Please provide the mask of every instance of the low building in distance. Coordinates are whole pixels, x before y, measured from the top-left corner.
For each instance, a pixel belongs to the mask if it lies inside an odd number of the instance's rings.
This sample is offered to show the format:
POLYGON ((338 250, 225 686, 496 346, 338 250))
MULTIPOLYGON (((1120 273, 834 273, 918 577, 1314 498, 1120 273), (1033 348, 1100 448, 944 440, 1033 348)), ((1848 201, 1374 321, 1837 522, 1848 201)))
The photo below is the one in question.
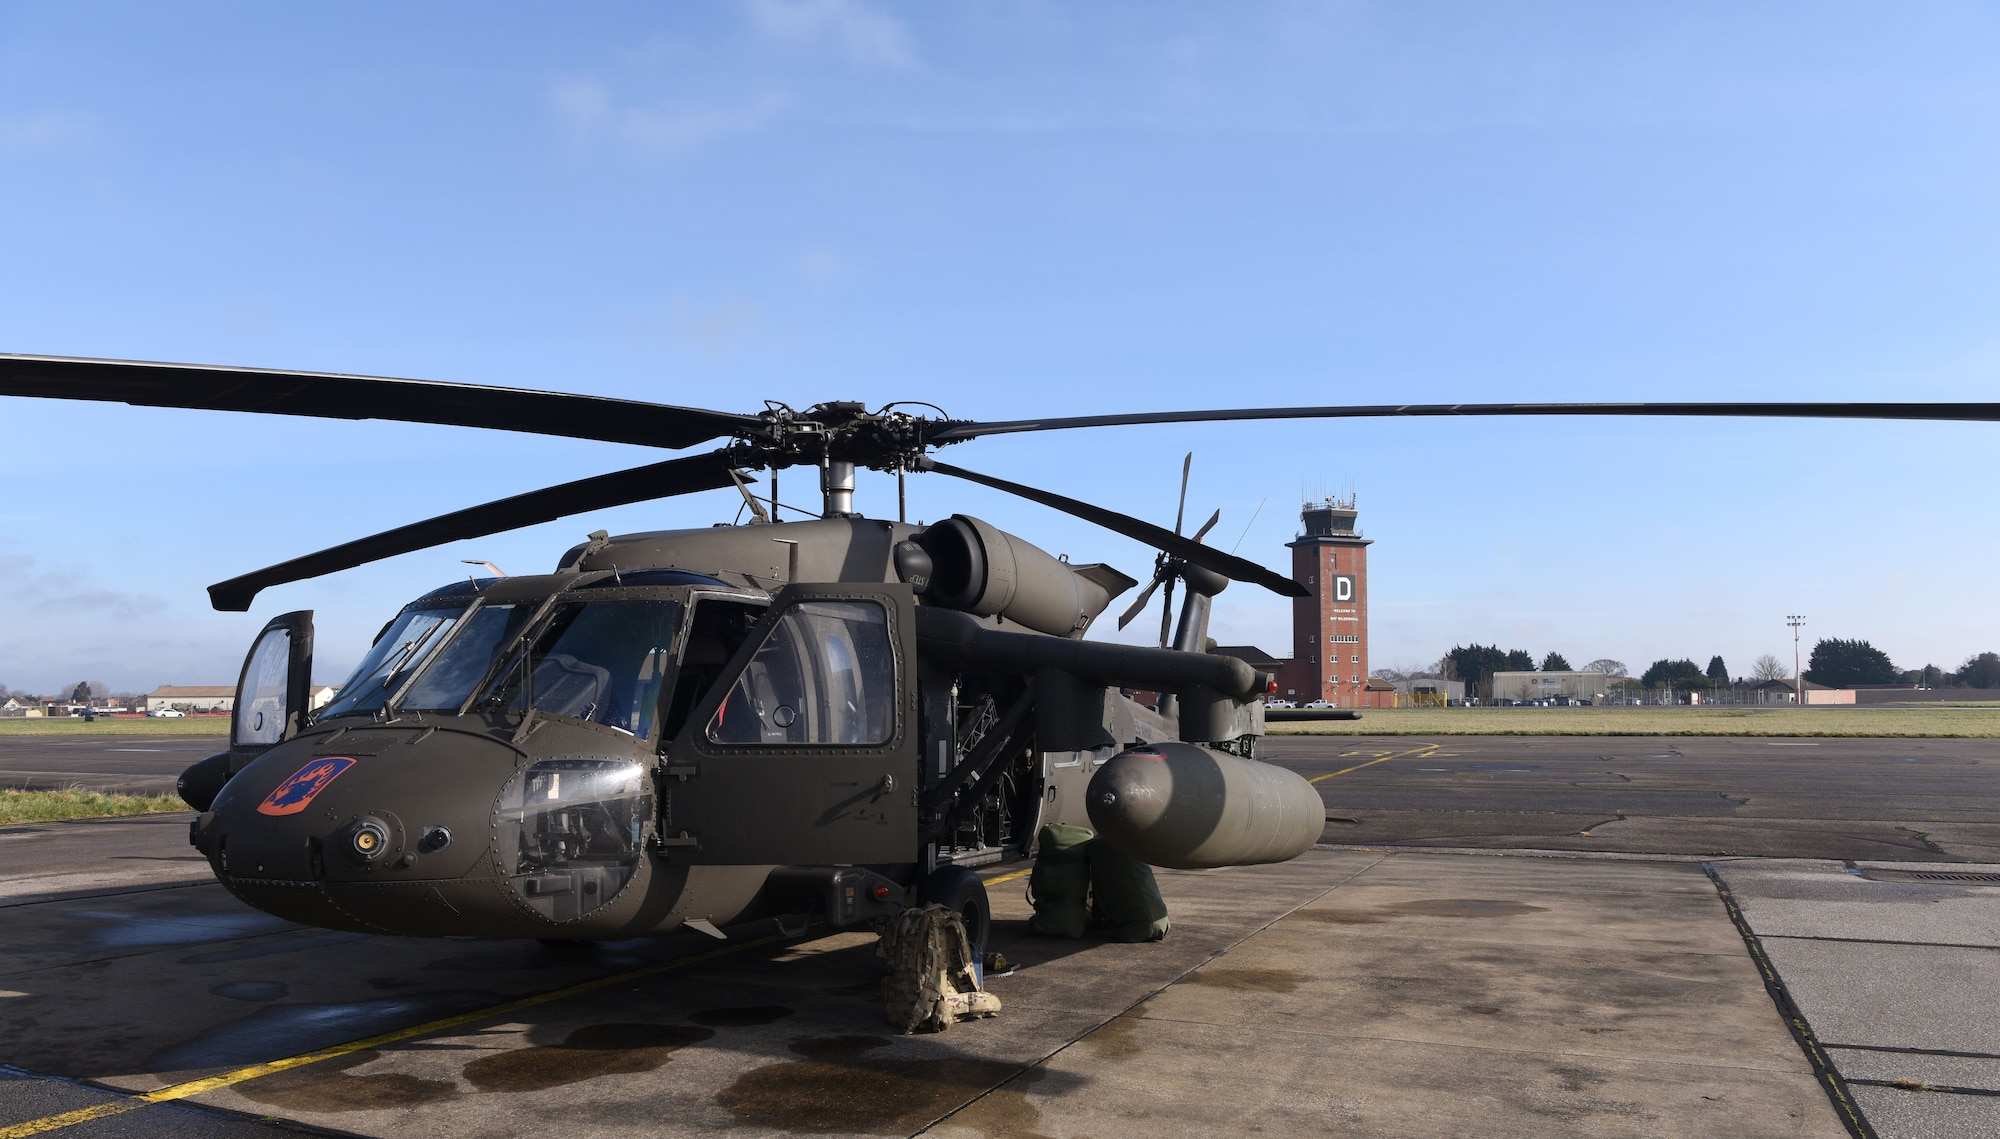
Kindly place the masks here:
POLYGON ((1496 700, 1518 701, 1550 699, 1558 697, 1601 703, 1607 695, 1608 674, 1594 671, 1497 671, 1493 673, 1492 697, 1496 700))
MULTIPOLYGON (((194 686, 164 685, 148 694, 145 699, 145 712, 168 710, 208 713, 233 711, 236 689, 231 686, 194 686)), ((316 709, 328 704, 336 690, 332 685, 314 685, 309 690, 311 708, 316 709)))
POLYGON ((1802 692, 1804 705, 1850 705, 1856 703, 1856 692, 1851 689, 1835 689, 1808 680, 1772 679, 1755 685, 1750 689, 1755 703, 1784 704, 1799 704, 1802 692))

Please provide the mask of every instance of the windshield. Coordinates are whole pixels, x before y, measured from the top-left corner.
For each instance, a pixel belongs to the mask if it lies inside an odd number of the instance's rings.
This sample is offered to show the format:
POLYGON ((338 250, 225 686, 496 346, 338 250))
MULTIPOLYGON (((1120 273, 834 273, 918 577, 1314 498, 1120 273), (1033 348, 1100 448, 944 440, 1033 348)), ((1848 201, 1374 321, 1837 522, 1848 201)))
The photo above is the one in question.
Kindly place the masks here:
POLYGON ((678 602, 662 600, 614 600, 558 604, 534 635, 527 669, 517 653, 483 696, 481 706, 521 709, 531 696, 536 711, 603 724, 643 738, 651 732, 657 713, 661 688, 668 671, 670 649, 682 609, 678 602))
POLYGON ((463 610, 457 609, 408 610, 400 614, 377 641, 345 684, 318 717, 322 719, 373 711, 381 707, 438 646, 458 620, 463 610))
POLYGON ((481 607, 462 622, 462 628, 436 655, 435 659, 399 703, 400 708, 415 710, 457 711, 473 694, 480 681, 485 678, 496 657, 511 648, 536 606, 532 605, 499 604, 481 607))

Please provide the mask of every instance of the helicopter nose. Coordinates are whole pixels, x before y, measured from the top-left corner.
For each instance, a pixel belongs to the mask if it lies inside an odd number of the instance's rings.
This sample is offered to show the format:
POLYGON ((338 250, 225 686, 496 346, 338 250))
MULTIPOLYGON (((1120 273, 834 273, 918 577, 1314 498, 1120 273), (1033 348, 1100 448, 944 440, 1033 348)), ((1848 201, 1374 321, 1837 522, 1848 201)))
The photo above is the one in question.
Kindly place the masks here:
POLYGON ((377 928, 339 900, 344 885, 457 881, 475 870, 488 848, 493 800, 516 774, 516 754, 496 740, 466 732, 383 731, 378 729, 290 742, 271 749, 232 777, 193 826, 191 839, 226 886, 248 903, 292 920, 343 928, 377 928))

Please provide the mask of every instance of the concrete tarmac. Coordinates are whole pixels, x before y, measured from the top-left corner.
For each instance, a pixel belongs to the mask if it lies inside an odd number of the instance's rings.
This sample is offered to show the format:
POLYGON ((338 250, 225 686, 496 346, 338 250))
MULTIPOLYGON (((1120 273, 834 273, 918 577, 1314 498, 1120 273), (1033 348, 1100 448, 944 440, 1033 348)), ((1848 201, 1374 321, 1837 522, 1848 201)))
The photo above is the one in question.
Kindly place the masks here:
POLYGON ((159 736, 102 735, 16 736, 0 737, 0 787, 35 790, 53 790, 74 787, 109 793, 134 794, 175 794, 176 779, 182 770, 207 756, 228 749, 225 721, 222 732, 213 736, 180 734, 159 736))
POLYGON ((1331 844, 1280 866, 1159 874, 1175 923, 1166 942, 1136 946, 1028 938, 1022 881, 996 882, 997 946, 1022 967, 991 982, 1005 1011, 936 1036, 899 1037, 881 1017, 872 936, 836 933, 765 942, 768 924, 723 945, 691 934, 565 952, 530 944, 383 938, 298 928, 243 908, 212 883, 185 843, 186 815, 0 830, 0 1064, 0 1139, 64 1112, 100 1112, 53 1134, 231 1134, 287 1125, 352 1134, 844 1134, 1105 1136, 1299 1131, 1388 1136, 1850 1135, 1837 1102, 1861 1111, 1860 1134, 1908 1137, 2000 1134, 2000 1030, 1991 1023, 2000 928, 2000 873, 1963 862, 2000 814, 1973 775, 1996 749, 1987 741, 1848 741, 1810 765, 1751 741, 1664 741, 1283 740, 1281 760, 1319 777, 1341 841, 1367 826, 1402 831, 1398 843, 1331 844), (1565 828, 1520 809, 1539 796, 1552 820, 1598 806, 1658 829, 1617 838, 1643 852, 1548 849, 1565 828), (1810 852, 1786 860, 1673 849, 1713 841, 1676 831, 1681 821, 1810 852), (1896 858, 1852 859, 1836 851, 1911 827, 1935 837, 1948 822, 1966 828, 1896 858), (280 1072, 264 1066, 312 1050, 426 1024, 417 1034, 280 1072), (1796 1017, 1848 1084, 1815 1069, 1780 1010, 1796 1017), (1711 864, 1744 915, 1748 942, 1703 864, 1711 864), (1606 771, 1633 789, 1599 805, 1606 771), (140 1107, 130 1094, 165 1088, 170 1099, 140 1107), (1777 1003, 1759 961, 1773 964, 1777 1003))
POLYGON ((1331 814, 1354 820, 1328 829, 1330 841, 1453 848, 1544 849, 1674 854, 1683 856, 2000 861, 2000 741, 1972 739, 1798 739, 1693 737, 1282 737, 1264 740, 1258 756, 1315 778, 1346 770, 1320 783, 1331 814))

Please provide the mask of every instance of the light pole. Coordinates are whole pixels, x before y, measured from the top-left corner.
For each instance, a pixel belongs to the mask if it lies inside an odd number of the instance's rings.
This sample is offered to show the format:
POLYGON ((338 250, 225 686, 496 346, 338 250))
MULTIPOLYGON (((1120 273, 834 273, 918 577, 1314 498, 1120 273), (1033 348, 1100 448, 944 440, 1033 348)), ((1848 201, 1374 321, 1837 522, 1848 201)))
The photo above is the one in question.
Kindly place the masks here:
POLYGON ((1787 615, 1787 624, 1794 631, 1795 651, 1794 685, 1795 691, 1795 703, 1804 706, 1803 679, 1800 670, 1799 630, 1805 620, 1804 615, 1787 615))

